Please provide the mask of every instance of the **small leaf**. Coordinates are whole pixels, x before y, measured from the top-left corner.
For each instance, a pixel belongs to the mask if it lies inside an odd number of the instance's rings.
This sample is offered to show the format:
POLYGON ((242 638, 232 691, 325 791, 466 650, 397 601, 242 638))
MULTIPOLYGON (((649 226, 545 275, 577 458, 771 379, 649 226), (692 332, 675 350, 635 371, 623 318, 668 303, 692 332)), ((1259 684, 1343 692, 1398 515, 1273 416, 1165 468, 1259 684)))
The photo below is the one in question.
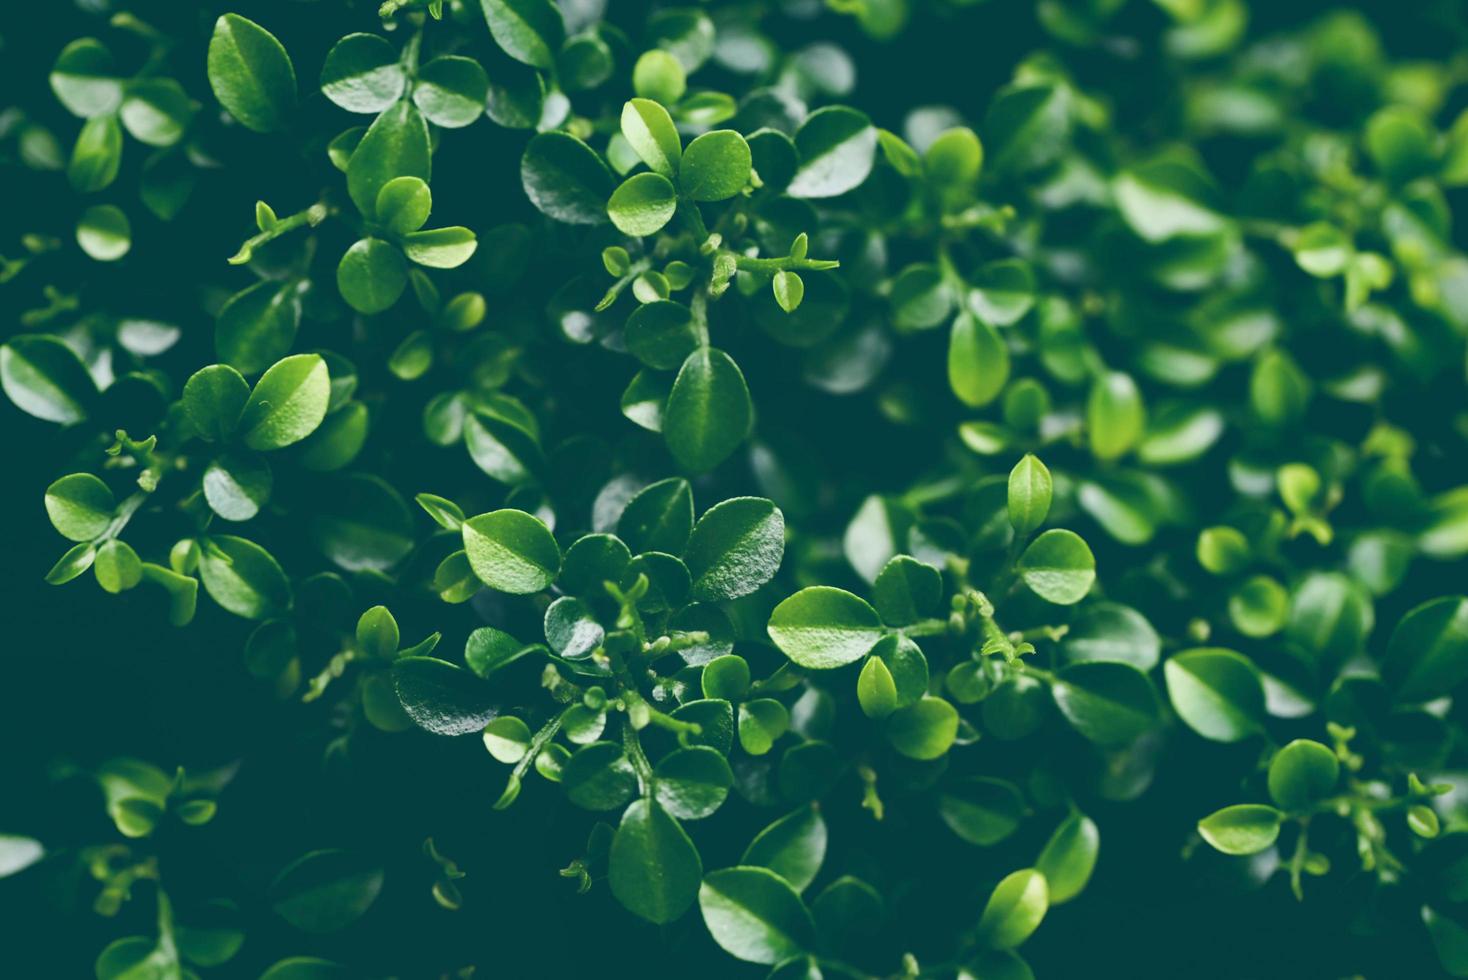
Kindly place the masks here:
POLYGON ((1049 905, 1059 905, 1072 899, 1083 891, 1093 872, 1099 853, 1099 832, 1095 823, 1081 812, 1073 812, 1055 830, 1036 861, 1036 867, 1047 879, 1049 905))
POLYGON ((86 473, 76 473, 59 478, 48 487, 45 494, 45 508, 54 528, 66 538, 78 542, 90 541, 100 535, 111 525, 116 508, 116 499, 109 487, 96 476, 86 473))
POLYGON ((1199 648, 1178 653, 1165 662, 1164 669, 1169 695, 1174 708, 1185 723, 1204 738, 1224 742, 1239 741, 1263 730, 1265 715, 1264 689, 1258 672, 1251 661, 1235 652, 1219 648, 1199 648))
POLYGON ((766 868, 736 867, 712 872, 706 876, 699 891, 699 902, 704 921, 717 944, 737 959, 755 963, 774 964, 813 949, 815 944, 815 927, 810 915, 799 896, 783 878, 766 868))
POLYGON ((682 155, 681 142, 671 117, 663 106, 648 99, 632 99, 625 104, 621 116, 621 132, 636 153, 653 172, 670 179, 677 175, 682 155))
POLYGON ((781 309, 787 313, 793 313, 800 306, 804 296, 804 283, 798 274, 787 270, 779 270, 772 279, 772 286, 775 298, 781 309))
POLYGON ((436 735, 457 736, 479 732, 498 712, 490 685, 470 671, 449 662, 426 656, 407 656, 397 659, 392 666, 393 682, 402 707, 418 726, 436 735))
POLYGON ((1074 728, 1086 738, 1101 745, 1116 746, 1129 744, 1156 726, 1161 720, 1160 704, 1155 690, 1145 674, 1127 663, 1097 661, 1074 664, 1063 669, 1052 687, 1052 693, 1057 705, 1074 728))
POLYGON ((643 172, 630 177, 613 192, 607 203, 607 211, 613 225, 625 234, 633 236, 647 236, 656 234, 671 220, 677 207, 677 193, 671 182, 662 174, 643 172))
POLYGON ((689 354, 679 370, 665 405, 662 432, 672 455, 684 468, 697 473, 706 472, 728 457, 747 438, 753 423, 753 407, 743 374, 729 355, 715 348, 703 347, 689 354))
POLYGON ((288 54, 276 38, 257 24, 236 14, 226 13, 217 20, 208 50, 208 77, 215 95, 223 106, 247 128, 264 133, 283 129, 296 104, 296 81, 294 69, 288 54))
POLYGON ((1032 454, 1027 454, 1011 471, 1009 476, 1007 500, 1010 522, 1017 536, 1025 537, 1037 530, 1043 523, 1049 511, 1052 497, 1052 477, 1047 467, 1032 454))
POLYGON ((274 450, 293 444, 311 434, 324 419, 330 398, 330 380, 326 363, 318 354, 300 354, 278 361, 257 382, 241 413, 240 430, 244 444, 255 450, 274 450))
POLYGON ((818 874, 826 852, 827 828, 817 809, 812 806, 804 806, 770 824, 756 835, 740 860, 740 866, 767 868, 779 875, 798 892, 805 890, 818 874))
POLYGON ((1001 950, 1011 949, 1023 943, 1038 928, 1048 909, 1049 900, 1046 878, 1039 870, 1025 869, 1011 873, 1001 881, 989 898, 978 925, 978 940, 992 949, 1001 950))
POLYGON ((1254 854, 1264 850, 1273 844, 1278 836, 1283 814, 1269 806, 1254 804, 1242 804, 1224 808, 1199 821, 1197 829, 1206 842, 1224 854, 1239 856, 1254 854))
POLYGON ((878 139, 877 131, 865 114, 845 106, 828 106, 806 116, 794 138, 801 162, 787 190, 791 196, 799 198, 823 198, 837 196, 853 189, 865 181, 873 166, 878 139))
POLYGON ((748 184, 752 168, 752 158, 749 145, 740 134, 732 130, 716 130, 702 135, 693 140, 684 151, 678 173, 679 188, 684 195, 695 201, 709 202, 724 200, 737 194, 748 184))
POLYGON ((692 595, 703 602, 734 599, 755 592, 775 575, 783 558, 785 525, 782 512, 765 498, 741 497, 724 501, 704 513, 688 537, 682 556, 692 578, 692 595))
POLYGON ((561 556, 557 543, 543 522, 529 514, 514 509, 504 509, 472 518, 465 522, 462 529, 466 552, 476 575, 487 585, 499 591, 515 594, 526 594, 541 591, 553 583, 560 570, 561 556))
POLYGON ((830 669, 852 663, 866 655, 885 632, 876 611, 862 599, 841 589, 825 586, 812 586, 795 593, 776 606, 770 617, 768 631, 772 640, 795 664, 812 669, 830 669))
POLYGON ((356 855, 340 850, 321 850, 308 853, 284 869, 270 887, 271 907, 289 923, 302 931, 315 934, 335 932, 358 920, 374 903, 383 885, 383 871, 356 855))
POLYGON ((18 335, 10 338, 0 349, 0 384, 11 401, 24 412, 42 420, 68 425, 85 420, 97 396, 96 384, 74 352, 59 340, 47 335, 18 335))
POLYGON ((1085 597, 1095 580, 1095 563, 1090 547, 1077 535, 1069 530, 1053 529, 1043 533, 1033 541, 1021 556, 1017 566, 1026 585, 1038 595, 1050 602, 1063 605, 1075 604, 1085 597))
POLYGON ((320 85, 322 92, 336 105, 351 112, 378 113, 398 102, 406 89, 407 77, 391 44, 379 36, 363 33, 353 33, 342 38, 334 44, 328 53, 321 72, 320 85))
POLYGON ((1295 739, 1279 750, 1271 761, 1268 771, 1268 785, 1270 796, 1281 809, 1288 811, 1302 811, 1326 798, 1334 790, 1340 771, 1339 761, 1332 751, 1320 743, 1304 739, 1295 739))

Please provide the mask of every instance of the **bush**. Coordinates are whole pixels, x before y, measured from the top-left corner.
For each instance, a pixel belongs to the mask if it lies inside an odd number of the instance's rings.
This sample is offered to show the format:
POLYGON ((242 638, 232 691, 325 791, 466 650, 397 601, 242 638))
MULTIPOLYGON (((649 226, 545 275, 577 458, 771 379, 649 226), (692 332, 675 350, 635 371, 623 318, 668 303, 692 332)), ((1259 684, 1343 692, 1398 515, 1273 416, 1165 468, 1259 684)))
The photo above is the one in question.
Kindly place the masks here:
POLYGON ((8 9, 0 156, 8 192, 0 368, 14 505, 0 893, 8 912, 7 973, 100 978, 466 976, 1032 977, 1468 976, 1468 824, 1459 690, 1468 676, 1467 260, 1451 218, 1468 185, 1468 19, 1454 3, 1309 10, 1232 0, 830 1, 644 8, 585 0, 188 4, 79 0, 76 9, 8 9))

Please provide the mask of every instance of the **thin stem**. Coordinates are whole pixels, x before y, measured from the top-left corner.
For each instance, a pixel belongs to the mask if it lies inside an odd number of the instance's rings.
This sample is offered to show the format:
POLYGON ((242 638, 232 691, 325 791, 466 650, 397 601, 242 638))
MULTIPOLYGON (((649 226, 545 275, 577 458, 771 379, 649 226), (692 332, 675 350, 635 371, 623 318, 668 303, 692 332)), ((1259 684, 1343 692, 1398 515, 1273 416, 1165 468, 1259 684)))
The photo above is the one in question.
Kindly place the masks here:
POLYGON ((742 271, 772 274, 779 271, 820 271, 838 268, 840 263, 836 260, 798 259, 788 256, 773 258, 755 258, 735 253, 736 267, 742 271))
POLYGON ((325 203, 319 202, 306 209, 278 220, 270 229, 261 231, 246 241, 235 255, 227 259, 230 265, 240 265, 249 262, 253 256, 254 249, 297 228, 305 226, 314 227, 319 224, 329 215, 330 210, 325 203))

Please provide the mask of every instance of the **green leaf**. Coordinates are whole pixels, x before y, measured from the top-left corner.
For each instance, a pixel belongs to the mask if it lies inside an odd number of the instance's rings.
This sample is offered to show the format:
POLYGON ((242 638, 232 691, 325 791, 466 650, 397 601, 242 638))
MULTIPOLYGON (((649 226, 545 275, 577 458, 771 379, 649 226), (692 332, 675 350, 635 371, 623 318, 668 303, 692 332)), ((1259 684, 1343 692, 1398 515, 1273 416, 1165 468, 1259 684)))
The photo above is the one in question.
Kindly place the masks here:
POLYGON ((992 949, 1001 950, 1011 949, 1023 943, 1038 928, 1048 909, 1049 900, 1046 877, 1037 869, 1024 869, 1010 874, 1002 880, 991 895, 980 918, 977 933, 978 940, 992 949))
POLYGON ((431 143, 427 125, 420 111, 410 102, 400 100, 380 114, 357 145, 348 162, 347 171, 348 192, 353 202, 365 217, 375 218, 378 196, 384 186, 395 178, 412 176, 428 182, 431 172, 431 143))
POLYGON ((260 980, 349 980, 352 974, 348 967, 326 960, 313 957, 288 957, 273 964, 261 976, 260 980))
POLYGON ((929 686, 929 671, 926 659, 922 651, 913 640, 902 634, 890 634, 878 641, 870 655, 881 659, 892 677, 896 693, 898 707, 905 707, 914 703, 926 694, 929 686))
POLYGON ((422 266, 441 269, 452 269, 463 265, 476 251, 477 241, 473 232, 461 226, 449 227, 413 232, 402 237, 403 252, 408 259, 422 266))
POLYGON ((599 155, 576 137, 560 132, 545 132, 531 138, 522 158, 521 175, 524 191, 536 208, 553 219, 570 224, 594 225, 607 221, 607 203, 613 189, 612 173, 599 155))
POLYGON ((404 656, 393 662, 392 669, 393 683, 403 709, 418 726, 431 733, 446 736, 457 736, 479 732, 498 712, 492 686, 470 671, 449 662, 426 656, 404 656))
POLYGON ((109 50, 97 39, 88 37, 74 40, 67 44, 57 57, 49 76, 50 86, 57 97, 72 114, 86 119, 110 113, 120 106, 123 95, 123 80, 117 76, 114 60, 109 50))
POLYGON ((45 494, 45 508, 54 528, 66 538, 77 542, 90 541, 100 535, 111 525, 116 509, 115 496, 107 485, 93 474, 76 473, 59 478, 48 487, 45 494))
POLYGON ((1007 259, 989 263, 975 271, 972 278, 974 289, 968 296, 969 307, 985 322, 1000 327, 1010 326, 1018 322, 1033 308, 1036 298, 1035 275, 1029 263, 1021 259, 1007 259))
POLYGON ((575 805, 594 811, 614 810, 623 806, 638 789, 638 780, 619 744, 602 741, 582 746, 563 767, 561 782, 569 800, 575 805))
POLYGON ((375 901, 382 888, 384 876, 382 869, 369 863, 364 857, 343 850, 317 850, 304 855, 283 870, 270 886, 270 898, 273 909, 290 924, 305 932, 319 934, 334 932, 346 927, 364 915, 375 901))
POLYGON ((1091 451, 1097 459, 1105 461, 1118 459, 1134 447, 1141 438, 1146 426, 1146 415, 1141 396, 1134 381, 1129 375, 1119 372, 1110 372, 1098 377, 1093 384, 1087 404, 1087 429, 1091 451))
POLYGON ((303 314, 299 288, 292 282, 281 283, 265 280, 231 296, 219 312, 215 328, 215 346, 219 360, 247 375, 262 372, 290 352, 303 314))
POLYGON ((527 513, 512 509, 503 509, 471 518, 463 524, 464 547, 474 572, 489 587, 512 594, 527 594, 543 590, 555 581, 561 566, 561 553, 556 541, 543 522, 527 513))
POLYGON ((1367 121, 1364 133, 1365 146, 1377 170, 1391 183, 1401 184, 1432 172, 1438 164, 1438 135, 1418 110, 1405 106, 1388 105, 1380 109, 1367 121))
POLYGON ((1069 145, 1071 122, 1070 100, 1066 89, 1058 85, 1020 84, 1001 91, 990 106, 982 128, 983 141, 990 154, 989 163, 995 174, 1012 176, 1052 164, 1069 145))
POLYGON ((872 594, 875 606, 885 625, 897 627, 908 625, 933 614, 942 596, 943 586, 941 574, 937 568, 906 555, 897 555, 888 561, 877 575, 872 594))
POLYGON ((945 783, 937 803, 938 814, 949 828, 963 840, 981 847, 990 847, 1008 838, 1019 828, 1026 811, 1025 803, 1018 790, 1012 783, 987 777, 967 776, 945 783))
POLYGON ((637 493, 628 503, 617 522, 617 533, 634 553, 659 552, 670 554, 683 554, 694 524, 694 504, 690 485, 682 477, 672 477, 649 485, 637 493))
POLYGON ((325 59, 320 78, 321 91, 336 105, 351 112, 366 113, 379 113, 396 103, 406 90, 407 77, 391 44, 379 36, 365 33, 354 33, 343 37, 332 46, 325 59))
POLYGON ((1114 603, 1100 602, 1085 606, 1069 625, 1069 629, 1061 643, 1061 649, 1069 662, 1111 661, 1127 663, 1146 673, 1157 665, 1161 649, 1161 641, 1156 631, 1142 614, 1129 607, 1114 603))
POLYGON ((695 473, 706 472, 728 457, 747 438, 753 423, 753 408, 743 374, 729 355, 715 348, 703 347, 688 355, 678 372, 665 406, 662 431, 670 451, 681 466, 695 473))
POLYGON ((737 959, 755 963, 774 964, 813 949, 815 944, 815 924, 799 896, 783 878, 766 868, 735 867, 712 872, 706 876, 699 890, 699 903, 705 924, 718 945, 737 959))
POLYGON ((465 645, 465 662, 476 675, 485 677, 538 649, 543 652, 543 647, 527 646, 508 633, 494 627, 481 627, 470 633, 465 645))
POLYGON ((1161 720, 1161 707, 1155 690, 1145 674, 1128 663, 1097 661, 1074 664, 1062 669, 1052 687, 1052 694, 1062 713, 1077 731, 1091 741, 1104 746, 1119 746, 1129 744, 1158 725, 1161 720))
POLYGON ((93 564, 97 554, 95 545, 90 542, 83 542, 75 545, 62 555, 44 577, 47 583, 53 585, 61 585, 73 580, 89 569, 93 564))
POLYGON ((386 573, 411 552, 414 541, 414 531, 411 514, 406 503, 393 487, 376 475, 357 473, 335 478, 323 486, 323 494, 309 525, 309 540, 329 559, 345 571, 386 573))
POLYGON ((633 87, 638 96, 667 105, 675 105, 686 92, 686 72, 681 62, 671 53, 657 48, 641 54, 634 66, 632 77, 633 87))
POLYGON ((1090 547, 1077 535, 1069 530, 1053 529, 1043 533, 1032 542, 1020 557, 1017 566, 1026 585, 1039 596, 1050 602, 1063 605, 1075 604, 1086 596, 1095 580, 1095 563, 1090 547))
POLYGON ((42 420, 69 425, 85 420, 97 396, 96 383, 71 348, 50 335, 25 335, 12 336, 0 349, 0 385, 13 403, 24 412, 42 420))
POLYGON ((1447 695, 1468 676, 1468 597, 1450 596, 1432 600, 1409 611, 1392 632, 1382 664, 1382 678, 1398 702, 1412 704, 1431 700, 1447 695))
POLYGON ((750 687, 750 670, 747 661, 737 655, 729 654, 714 659, 705 665, 701 680, 701 688, 705 698, 723 699, 731 701, 738 701, 744 698, 750 687))
POLYGON ((1037 858, 1036 867, 1047 879, 1049 905, 1053 906, 1067 902, 1081 893, 1089 881, 1099 855, 1099 832, 1094 822, 1084 814, 1077 811, 1071 813, 1056 829, 1037 858))
POLYGON ((677 207, 677 193, 670 181, 661 174, 643 172, 630 177, 613 192, 607 203, 607 211, 613 225, 625 234, 633 236, 647 236, 656 234, 672 219, 677 207))
POLYGON ((79 193, 95 193, 111 185, 119 173, 122 154, 122 133, 116 116, 106 115, 89 119, 78 135, 67 169, 68 179, 73 189, 79 193))
POLYGON ((76 232, 78 244, 89 257, 97 261, 107 262, 119 260, 130 251, 132 242, 130 221, 121 209, 111 205, 96 205, 86 209, 79 219, 76 232))
POLYGON ((963 311, 954 319, 951 329, 947 360, 949 384, 955 395, 966 405, 977 408, 986 405, 999 395, 1008 379, 1010 371, 1010 359, 1006 344, 994 328, 968 311, 963 311))
POLYGON ((751 151, 743 136, 732 130, 716 130, 702 135, 693 140, 684 151, 678 173, 679 187, 683 195, 695 201, 710 202, 724 200, 737 194, 748 184, 752 167, 751 151))
POLYGON ((703 602, 733 599, 753 593, 771 579, 779 568, 784 548, 784 520, 782 512, 765 498, 741 497, 724 501, 704 513, 688 537, 682 556, 692 578, 692 595, 703 602))
POLYGON ((658 803, 672 816, 684 820, 702 819, 711 815, 721 806, 733 784, 734 777, 723 754, 714 748, 703 744, 674 750, 658 764, 655 770, 655 792, 658 803))
POLYGON ((193 374, 185 384, 182 395, 183 409, 194 429, 201 437, 211 442, 222 442, 234 432, 250 394, 249 386, 241 374, 229 365, 217 364, 201 369, 193 374))
POLYGON ((609 871, 609 882, 613 894, 623 906, 647 921, 662 924, 674 921, 692 905, 699 892, 702 866, 698 852, 682 827, 655 800, 644 799, 633 802, 626 810, 611 845, 609 871))
POLYGON ((105 591, 115 594, 136 587, 142 580, 142 564, 134 549, 122 541, 114 538, 104 542, 98 549, 93 567, 98 583, 105 591))
POLYGON ((1318 278, 1329 278, 1339 275, 1345 271, 1353 253, 1352 242, 1339 228, 1325 222, 1315 222, 1301 229, 1292 246, 1297 264, 1306 272, 1318 278))
POLYGON ((771 823, 756 835, 740 859, 740 866, 767 868, 777 874, 798 892, 804 891, 818 874, 826 853, 827 827, 815 806, 804 806, 771 823))
POLYGON ((654 172, 670 179, 676 177, 682 155, 681 141, 673 122, 666 109, 655 101, 638 98, 625 102, 620 121, 621 132, 638 156, 654 172))
POLYGON ((795 593, 776 606, 770 617, 768 631, 772 640, 795 664, 812 669, 831 669, 852 663, 866 655, 885 632, 876 611, 862 599, 844 590, 827 586, 812 586, 795 593))
POLYGON ((433 59, 419 67, 412 95, 413 102, 429 123, 446 128, 461 128, 471 125, 484 115, 489 94, 489 80, 482 66, 472 58, 447 54, 433 59))
POLYGON ((957 735, 959 715, 952 705, 941 698, 925 696, 888 716, 886 727, 886 738, 898 752, 913 759, 930 760, 940 758, 952 747, 957 735))
POLYGON ((407 267, 403 253, 395 246, 378 238, 365 238, 354 243, 342 257, 337 269, 337 285, 342 297, 353 309, 365 314, 381 313, 396 303, 408 283, 407 267))
POLYGON ((1278 836, 1283 814, 1269 806, 1254 804, 1242 804, 1224 808, 1199 821, 1197 829, 1205 841, 1224 854, 1239 856, 1255 854, 1271 846, 1278 836))
POLYGON ((1335 754, 1325 746, 1317 742, 1304 739, 1295 739, 1279 750, 1271 761, 1268 772, 1268 786, 1271 797, 1278 806, 1287 811, 1303 811, 1326 798, 1334 789, 1339 776, 1340 766, 1335 754))
POLYGON ((1211 740, 1223 742, 1239 741, 1263 730, 1266 715, 1262 681, 1253 663, 1240 654, 1222 648, 1198 648, 1177 653, 1163 665, 1171 703, 1181 719, 1198 734, 1211 740))
POLYGON ((565 37, 565 28, 560 11, 550 0, 482 0, 483 12, 494 40, 506 54, 520 62, 542 69, 550 69, 554 64, 554 54, 561 46, 565 37))
POLYGON ((1043 523, 1049 511, 1052 497, 1052 477, 1047 467, 1032 454, 1026 454, 1009 473, 1007 503, 1010 522, 1017 536, 1025 537, 1037 530, 1043 523))
POLYGON ((215 458, 205 470, 202 480, 203 491, 210 508, 221 518, 232 521, 246 521, 255 517, 269 498, 273 485, 273 474, 268 464, 257 455, 228 453, 215 458))
POLYGON ((210 84, 218 101, 246 127, 257 132, 268 133, 283 129, 295 107, 297 89, 294 69, 286 50, 273 35, 257 24, 236 14, 226 13, 217 20, 208 48, 207 71, 210 84))
POLYGON ((275 558, 261 547, 243 538, 218 535, 211 536, 200 550, 199 574, 206 591, 215 602, 228 611, 246 619, 259 620, 280 616, 291 608, 293 598, 290 583, 275 558))
POLYGON ((898 697, 896 684, 891 671, 880 657, 869 655, 858 678, 857 685, 858 700, 863 713, 872 718, 885 718, 898 708, 898 697))
POLYGON ((421 178, 410 176, 396 177, 383 185, 377 196, 374 209, 378 221, 390 230, 398 234, 406 234, 419 230, 426 222, 432 209, 432 195, 427 183, 421 178))
POLYGON ((242 441, 250 448, 257 450, 274 450, 296 443, 312 433, 324 419, 330 398, 330 380, 326 363, 318 354, 300 354, 283 359, 269 368, 256 384, 242 411, 239 423, 242 441))
POLYGON ((120 110, 120 120, 134 138, 150 146, 159 147, 173 146, 182 139, 198 108, 179 83, 169 78, 136 79, 129 85, 120 110))
POLYGON ((927 147, 923 157, 923 170, 929 181, 941 187, 950 188, 960 188, 977 181, 983 162, 983 148, 977 135, 966 127, 957 127, 943 132, 927 147))
POLYGON ((794 137, 800 164, 786 192, 795 198, 826 198, 846 193, 863 183, 872 170, 878 139, 877 130, 863 112, 844 106, 828 106, 810 114, 801 124, 794 137))
POLYGON ((544 631, 547 643, 556 654, 568 660, 580 660, 591 656, 602 643, 605 637, 605 631, 588 605, 580 599, 570 596, 563 596, 553 601, 546 610, 544 621, 544 631))
POLYGON ((800 306, 804 296, 804 282, 797 273, 787 270, 779 270, 772 279, 773 292, 778 305, 787 314, 795 312, 800 306))
POLYGON ((41 842, 32 838, 13 834, 0 834, 0 879, 15 875, 41 860, 46 854, 41 842))
POLYGON ((759 698, 742 703, 739 707, 737 728, 741 747, 751 756, 761 756, 767 754, 778 740, 790 729, 790 714, 783 704, 771 698, 759 698))

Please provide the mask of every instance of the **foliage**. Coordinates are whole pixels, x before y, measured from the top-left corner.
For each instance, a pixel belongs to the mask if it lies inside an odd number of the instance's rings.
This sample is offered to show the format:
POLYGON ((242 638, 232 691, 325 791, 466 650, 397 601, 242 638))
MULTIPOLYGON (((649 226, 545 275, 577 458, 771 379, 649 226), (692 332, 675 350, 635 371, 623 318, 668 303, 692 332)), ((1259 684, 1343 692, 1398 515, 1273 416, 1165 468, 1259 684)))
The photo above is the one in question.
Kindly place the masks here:
POLYGON ((1461 690, 1468 674, 1468 472, 1464 468, 1468 261, 1451 215, 1468 184, 1468 18, 1444 3, 1382 34, 1358 11, 1284 12, 1235 0, 716 4, 645 9, 583 0, 196 5, 89 0, 41 18, 47 68, 19 58, 21 101, 0 113, 0 165, 18 201, 0 268, 9 323, 0 355, 19 521, 54 564, 14 560, 22 597, 50 588, 35 623, 16 677, 17 784, 49 789, 0 813, 1 894, 43 890, 66 909, 64 933, 108 938, 60 952, 37 975, 72 975, 82 955, 100 978, 607 974, 874 977, 1359 975, 1468 976, 1468 876, 1461 690), (1208 921, 1233 947, 1206 964, 1152 914, 1208 921), (1330 937, 1284 956, 1247 924, 1253 907, 1290 933, 1330 937), (1121 934, 1095 926, 1143 909, 1121 934))

